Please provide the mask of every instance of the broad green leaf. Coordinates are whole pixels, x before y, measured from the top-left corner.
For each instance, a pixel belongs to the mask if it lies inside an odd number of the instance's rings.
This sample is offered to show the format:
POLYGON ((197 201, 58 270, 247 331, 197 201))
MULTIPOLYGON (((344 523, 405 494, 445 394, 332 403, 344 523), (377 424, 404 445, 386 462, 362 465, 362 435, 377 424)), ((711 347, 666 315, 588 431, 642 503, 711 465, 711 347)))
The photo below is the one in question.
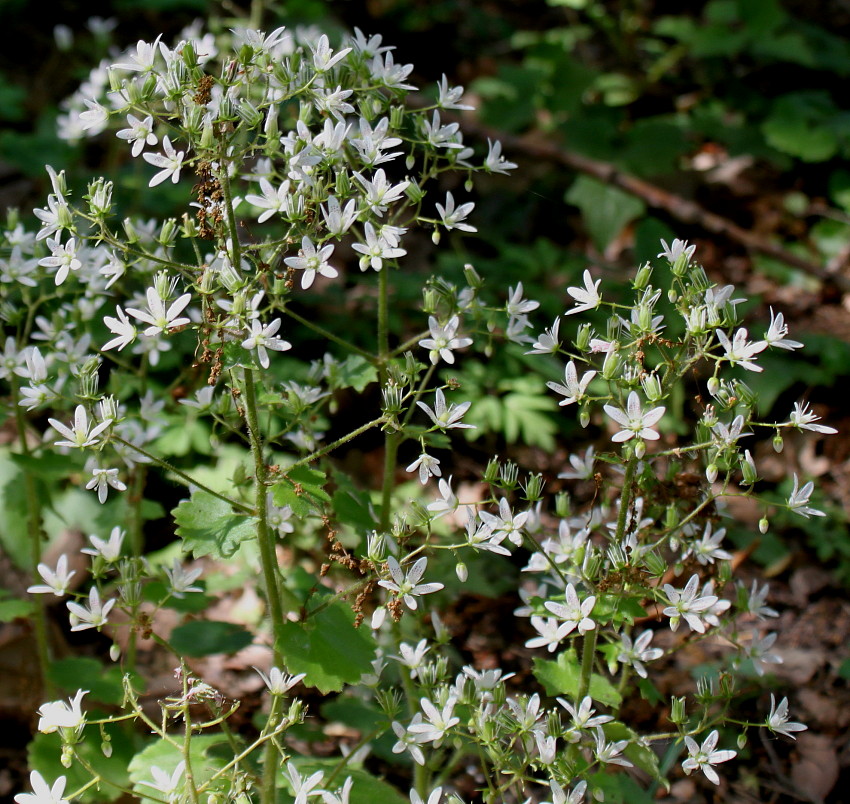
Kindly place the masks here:
POLYGON ((207 554, 219 559, 232 557, 242 541, 256 536, 256 518, 234 514, 232 507, 227 502, 204 491, 195 491, 189 500, 182 501, 172 513, 177 526, 176 532, 183 540, 186 549, 191 551, 196 558, 207 554))
POLYGON ((97 660, 89 657, 72 657, 52 662, 47 674, 52 682, 70 693, 75 693, 79 688, 90 691, 85 701, 97 701, 108 704, 120 704, 124 696, 123 675, 120 666, 114 665, 107 667, 97 660))
MULTIPOLYGON (((152 804, 156 801, 161 801, 163 797, 157 795, 156 789, 142 783, 153 781, 152 767, 156 766, 170 776, 183 759, 181 748, 164 740, 157 739, 133 757, 129 764, 129 778, 141 802, 152 804)), ((227 764, 226 751, 219 754, 211 749, 225 742, 223 735, 197 734, 192 736, 190 752, 193 773, 196 785, 200 786, 208 782, 213 775, 227 764)), ((226 798, 229 782, 226 777, 222 776, 205 789, 206 793, 217 792, 226 798)))
POLYGON ((336 489, 332 497, 331 504, 333 509, 341 523, 350 527, 360 533, 369 531, 375 528, 377 524, 371 507, 369 494, 364 491, 355 488, 349 477, 341 472, 334 472, 333 477, 336 489))
POLYGON ((311 514, 323 511, 325 504, 331 502, 331 496, 324 490, 323 485, 327 482, 325 473, 305 466, 301 466, 291 470, 282 475, 273 487, 273 498, 276 505, 281 506, 290 505, 296 517, 305 517, 311 514))
POLYGON ((800 92, 780 96, 774 103, 769 116, 762 125, 762 131, 769 144, 778 150, 800 158, 806 162, 818 162, 827 160, 837 153, 840 141, 832 127, 838 110, 826 92, 800 92))
POLYGON ((251 644, 253 640, 253 635, 242 627, 234 623, 215 621, 193 621, 180 626, 174 629, 169 640, 170 644, 178 653, 193 657, 197 657, 220 653, 234 653, 251 644))
POLYGON ((601 252, 617 237, 628 224, 643 214, 646 208, 644 202, 615 187, 609 186, 595 179, 581 175, 574 183, 565 196, 565 200, 580 209, 589 233, 597 249, 601 252))
POLYGON ((330 387, 334 389, 351 388, 360 393, 370 384, 377 381, 377 370, 373 364, 360 355, 350 355, 342 362, 332 367, 328 379, 330 387))
MULTIPOLYGON (((349 800, 349 804, 408 804, 409 799, 388 783, 377 778, 363 769, 353 768, 346 768, 344 772, 338 775, 331 787, 331 792, 335 792, 337 788, 341 788, 346 777, 350 776, 353 781, 349 800)), ((303 778, 319 771, 323 771, 327 777, 340 764, 336 758, 318 759, 303 757, 297 757, 290 760, 303 778)), ((280 777, 289 787, 289 780, 284 772, 280 777)))
MULTIPOLYGON (((534 659, 533 673, 549 695, 567 695, 574 698, 578 697, 580 678, 580 663, 573 648, 562 652, 555 660, 534 659)), ((597 674, 592 674, 590 682, 590 687, 588 693, 594 700, 609 706, 616 707, 621 703, 622 697, 613 685, 605 678, 597 674)))
POLYGON ((342 602, 335 602, 304 622, 286 622, 277 634, 278 648, 285 657, 288 670, 293 673, 305 673, 305 684, 316 687, 323 693, 341 690, 346 683, 351 684, 358 682, 363 673, 368 672, 375 655, 376 643, 366 628, 358 629, 354 627, 354 615, 349 606, 342 602))
POLYGON ((623 754, 637 767, 656 780, 666 785, 666 780, 660 774, 658 757, 652 749, 646 746, 638 744, 638 736, 634 731, 617 720, 604 725, 603 729, 607 740, 614 742, 625 739, 629 741, 629 745, 624 749, 623 754))
MULTIPOLYGON (((0 622, 10 622, 18 618, 26 618, 32 615, 34 608, 34 602, 30 600, 23 600, 11 598, 0 600, 0 622)), ((0 597, 4 593, 0 589, 0 597)))

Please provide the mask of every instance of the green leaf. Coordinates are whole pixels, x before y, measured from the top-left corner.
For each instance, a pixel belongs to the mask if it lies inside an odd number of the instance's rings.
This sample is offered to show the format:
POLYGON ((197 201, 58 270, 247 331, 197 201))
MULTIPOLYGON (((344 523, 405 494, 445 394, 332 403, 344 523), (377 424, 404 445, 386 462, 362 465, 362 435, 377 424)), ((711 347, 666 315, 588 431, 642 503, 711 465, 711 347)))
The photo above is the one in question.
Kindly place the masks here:
POLYGON ((49 668, 48 675, 53 683, 69 692, 75 692, 79 689, 89 690, 88 700, 99 701, 106 704, 120 704, 124 696, 123 681, 123 673, 118 665, 105 666, 95 659, 87 657, 71 657, 52 662, 49 668))
POLYGON ((332 497, 331 505, 340 522, 351 527, 360 533, 364 531, 368 532, 377 527, 377 523, 373 514, 368 493, 355 488, 350 478, 342 472, 333 472, 334 482, 337 488, 332 497))
POLYGON ((331 503, 331 497, 323 488, 327 480, 325 473, 305 466, 300 466, 285 473, 273 487, 273 498, 276 505, 283 506, 289 505, 297 517, 305 517, 313 513, 322 512, 326 503, 331 503))
POLYGON ((359 355, 350 355, 343 362, 336 365, 330 370, 329 383, 332 389, 352 388, 360 394, 370 384, 378 380, 377 368, 365 358, 359 355))
MULTIPOLYGON (((561 653, 556 660, 534 659, 533 673, 549 695, 567 695, 574 698, 578 696, 581 672, 575 649, 569 649, 561 653)), ((592 674, 588 694, 596 701, 612 707, 619 707, 622 697, 613 685, 605 678, 597 674, 592 674)))
MULTIPOLYGON (((331 792, 335 791, 337 787, 341 787, 346 777, 350 776, 353 781, 349 800, 350 804, 408 804, 409 799, 388 783, 377 778, 363 769, 349 767, 345 769, 344 773, 339 774, 331 792)), ((296 757, 291 760, 302 777, 308 776, 318 771, 324 771, 326 778, 333 772, 340 762, 335 758, 321 759, 316 759, 305 757, 296 757)), ((281 778, 288 785, 289 781, 286 775, 282 773, 281 778)))
POLYGON ((169 642, 178 653, 193 657, 198 657, 221 653, 234 653, 251 644, 253 640, 253 635, 243 627, 233 623, 214 621, 194 621, 175 628, 171 635, 169 642))
POLYGON ((778 150, 800 158, 806 162, 821 162, 829 159, 837 153, 839 145, 838 137, 831 126, 838 111, 826 92, 800 92, 781 96, 774 102, 770 115, 762 125, 762 131, 769 144, 778 150))
MULTIPOLYGON (((26 618, 32 615, 35 607, 34 601, 11 598, 0 600, 0 622, 10 622, 18 618, 26 618)), ((0 597, 6 596, 5 590, 0 590, 0 597)))
POLYGON ((306 674, 304 683, 317 688, 324 693, 341 690, 346 683, 353 684, 359 681, 360 677, 371 669, 371 662, 375 657, 376 643, 367 629, 354 628, 354 615, 349 606, 341 602, 335 602, 304 622, 286 622, 278 633, 278 647, 285 657, 289 672, 306 674))
POLYGON ((634 731, 617 720, 604 725, 603 729, 608 741, 619 741, 625 739, 629 741, 629 745, 624 749, 623 754, 638 768, 642 770, 654 779, 666 785, 666 781, 660 773, 658 757, 652 749, 638 743, 638 736, 634 731))
POLYGON ((643 214, 646 208, 644 202, 618 189, 586 176, 580 176, 573 184, 564 199, 580 209, 590 236, 598 250, 602 252, 621 233, 625 226, 643 214))
POLYGON ((223 500, 204 491, 195 491, 189 500, 182 501, 172 513, 177 526, 176 532, 183 540, 186 549, 191 550, 196 558, 207 555, 220 559, 231 558, 243 540, 255 537, 257 520, 252 517, 234 514, 232 506, 223 500))
MULTIPOLYGON (((170 776, 184 758, 180 747, 163 740, 157 739, 133 757, 129 764, 129 778, 141 802, 152 803, 163 799, 157 795, 155 788, 141 783, 153 780, 152 768, 156 766, 170 776), (144 795, 146 792, 151 798, 144 795)), ((190 758, 196 786, 204 785, 219 770, 227 764, 226 751, 219 755, 212 749, 226 741, 222 735, 204 735, 194 734, 190 743, 190 758)), ((217 792, 222 795, 222 800, 229 800, 226 794, 229 788, 230 782, 224 774, 206 789, 208 794, 217 792)))

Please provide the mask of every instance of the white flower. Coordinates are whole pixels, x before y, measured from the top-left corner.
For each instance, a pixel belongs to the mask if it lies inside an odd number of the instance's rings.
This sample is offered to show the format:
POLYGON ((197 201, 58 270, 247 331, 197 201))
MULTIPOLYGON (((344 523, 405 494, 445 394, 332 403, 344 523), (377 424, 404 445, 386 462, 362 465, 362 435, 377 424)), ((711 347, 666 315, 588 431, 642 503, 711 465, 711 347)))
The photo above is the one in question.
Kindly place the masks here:
POLYGON ((388 556, 387 563, 392 580, 382 580, 378 582, 380 586, 396 593, 412 611, 418 608, 417 596, 434 593, 444 588, 443 583, 436 583, 420 584, 419 582, 423 576, 427 567, 427 558, 423 556, 416 561, 406 574, 402 570, 398 561, 394 557, 388 556))
POLYGON ((410 677, 414 679, 418 676, 418 671, 422 666, 426 655, 430 649, 428 645, 427 639, 422 639, 414 648, 403 642, 399 645, 401 656, 394 656, 398 661, 410 670, 410 677))
POLYGON ((82 553, 94 556, 98 556, 105 560, 107 563, 111 563, 120 558, 122 545, 125 533, 119 526, 114 526, 108 539, 104 540, 92 534, 89 538, 92 547, 82 548, 82 553))
POLYGON ((371 223, 368 222, 363 226, 367 244, 353 243, 352 248, 363 255, 359 261, 359 266, 362 272, 371 267, 377 271, 382 270, 384 259, 394 259, 406 255, 406 250, 394 246, 386 236, 377 233, 371 223))
POLYGON ((807 482, 802 488, 798 488, 799 484, 798 475, 794 473, 793 489, 787 503, 790 510, 806 518, 813 516, 825 516, 825 513, 809 506, 809 499, 814 489, 814 483, 811 481, 807 482))
POLYGON ((74 448, 84 448, 98 444, 98 436, 108 428, 113 422, 105 421, 89 429, 88 416, 84 405, 78 405, 75 411, 72 429, 55 419, 48 419, 49 424, 65 439, 53 443, 57 446, 64 446, 74 448))
POLYGON ((560 621, 554 617, 545 618, 534 615, 530 618, 530 625, 538 632, 539 636, 533 637, 526 641, 525 646, 529 648, 536 648, 546 646, 549 652, 554 652, 562 640, 573 630, 568 623, 560 621))
MULTIPOLYGON (((418 743, 423 742, 418 735, 411 733, 400 723, 393 721, 391 725, 395 734, 398 739, 392 748, 392 753, 400 753, 406 750, 410 752, 411 756, 418 765, 425 765, 425 760, 424 755, 418 743)), ((423 722, 421 713, 417 712, 411 721, 410 726, 423 722)))
POLYGON ((442 74, 441 80, 437 83, 438 91, 438 95, 437 106, 444 109, 463 110, 474 110, 473 106, 459 104, 465 88, 459 86, 450 88, 445 74, 442 74))
POLYGON ((586 371, 579 380, 576 366, 574 361, 570 360, 565 369, 565 381, 563 385, 555 382, 547 382, 547 387, 559 394, 563 395, 566 398, 559 402, 559 406, 566 406, 580 401, 584 398, 586 390, 590 382, 597 373, 596 371, 586 371))
POLYGON ((765 722, 768 729, 775 733, 782 734, 796 740, 792 732, 807 730, 808 727, 802 723, 789 721, 789 706, 787 697, 783 698, 777 708, 773 693, 771 693, 771 710, 765 722))
POLYGON ((456 510, 459 503, 451 488, 451 475, 448 480, 441 478, 438 482, 438 486, 440 493, 440 498, 427 506, 427 510, 431 512, 435 518, 456 510))
POLYGON ((429 316, 429 326, 431 337, 420 341, 419 345, 430 350, 430 359, 432 364, 436 365, 440 357, 446 362, 450 364, 454 363, 453 349, 463 348, 472 344, 473 340, 467 337, 463 338, 455 337, 460 322, 459 316, 455 315, 445 325, 440 325, 434 316, 429 316))
POLYGON ((51 251, 51 256, 39 260, 38 264, 45 267, 53 267, 58 269, 54 279, 56 286, 61 285, 72 270, 77 271, 82 267, 82 263, 78 256, 76 239, 72 236, 64 246, 60 241, 60 235, 55 238, 47 238, 47 244, 51 251))
POLYGON ((663 588, 671 605, 663 609, 663 613, 671 618, 670 623, 671 630, 676 630, 682 617, 686 620, 691 629, 700 633, 705 633, 705 626, 698 615, 714 606, 719 599, 715 595, 699 596, 699 576, 695 573, 689 580, 683 590, 677 590, 670 584, 665 584, 663 588))
POLYGON ((61 729, 77 729, 85 723, 85 716, 82 711, 81 704, 83 696, 88 694, 88 690, 78 690, 74 698, 67 702, 59 700, 43 704, 38 711, 39 718, 38 731, 46 734, 55 732, 61 729))
POLYGON ((316 71, 319 73, 327 72, 350 52, 353 48, 349 47, 339 51, 334 56, 334 51, 329 45, 329 40, 326 34, 321 34, 313 49, 313 63, 316 71))
POLYGON ((144 781, 138 783, 141 785, 150 787, 163 794, 168 802, 176 802, 178 799, 176 795, 185 770, 185 761, 180 761, 170 775, 154 764, 149 768, 154 781, 144 781))
MULTIPOLYGON (((592 708, 592 700, 590 696, 585 696, 577 708, 563 698, 556 698, 557 702, 571 715, 573 722, 571 727, 571 731, 577 731, 586 730, 599 727, 614 720, 613 716, 605 715, 595 715, 595 709, 592 708)), ((573 734, 570 736, 577 739, 569 739, 569 742, 576 742, 579 735, 573 734)))
POLYGON ((640 634, 633 644, 631 638, 625 634, 621 634, 621 650, 617 657, 618 662, 630 664, 641 678, 647 678, 647 672, 643 662, 649 662, 661 657, 663 653, 662 649, 649 647, 654 633, 648 629, 640 634))
POLYGON ((327 791, 322 791, 322 796, 324 804, 349 804, 351 790, 353 786, 353 778, 349 775, 343 784, 342 788, 338 791, 338 795, 327 791))
POLYGON ((785 337, 788 333, 788 328, 784 320, 784 315, 780 312, 775 315, 771 306, 770 311, 771 320, 768 331, 765 335, 764 340, 768 345, 787 350, 791 350, 801 348, 803 344, 785 337))
POLYGON ((441 476, 440 463, 439 459, 433 457, 424 452, 416 460, 406 468, 406 472, 412 472, 418 470, 420 483, 426 484, 429 478, 433 476, 441 476))
POLYGON ((295 799, 294 804, 306 804, 310 796, 316 796, 324 794, 326 791, 315 788, 323 782, 324 776, 324 771, 317 771, 304 780, 293 764, 289 762, 286 769, 292 789, 295 794, 295 799))
POLYGON ((249 350, 256 349, 260 365, 264 368, 268 368, 270 363, 266 349, 271 349, 275 351, 285 351, 291 349, 291 344, 276 335, 282 323, 281 319, 276 319, 270 324, 264 327, 259 320, 255 319, 251 323, 251 334, 241 343, 242 347, 249 350))
POLYGON ((409 185, 411 181, 403 181, 396 185, 389 184, 384 169, 378 169, 370 181, 361 174, 355 171, 354 176, 364 189, 366 193, 365 200, 369 208, 380 217, 387 210, 389 203, 396 201, 403 197, 404 192, 409 185))
POLYGON ((327 200, 327 207, 321 205, 321 210, 329 233, 338 237, 344 234, 350 227, 357 217, 357 209, 355 199, 350 199, 343 209, 335 196, 329 196, 327 200))
POLYGON ((116 599, 111 599, 102 605, 98 589, 93 586, 89 591, 89 607, 72 601, 65 603, 70 613, 71 631, 80 631, 92 628, 100 628, 107 623, 108 614, 116 603, 116 599))
POLYGON ((539 302, 529 299, 523 299, 523 285, 520 281, 515 288, 509 288, 509 298, 506 304, 506 311, 508 315, 512 317, 524 315, 535 310, 539 307, 539 302))
POLYGON ((191 585, 202 573, 202 568, 197 568, 190 570, 185 569, 181 564, 177 558, 174 558, 172 568, 165 568, 164 571, 169 581, 170 593, 176 598, 183 598, 184 594, 190 592, 203 592, 202 587, 191 585))
POLYGON ((462 222, 471 213, 474 208, 475 204, 472 202, 465 203, 456 208, 452 192, 447 192, 445 207, 439 203, 435 204, 443 224, 447 230, 457 229, 462 231, 471 232, 477 232, 477 229, 469 224, 462 222))
POLYGON ((598 291, 601 280, 593 281, 589 270, 585 270, 583 274, 584 288, 574 287, 568 287, 567 292, 572 298, 578 302, 577 306, 565 313, 567 316, 588 310, 596 309, 601 301, 598 291))
POLYGON ((560 317, 555 319, 552 327, 545 330, 532 345, 532 349, 524 354, 556 354, 560 347, 559 331, 560 321, 560 317))
POLYGON ((754 372, 760 372, 764 369, 751 361, 753 357, 766 349, 768 345, 766 341, 748 342, 748 330, 742 327, 736 331, 731 342, 725 332, 718 329, 716 334, 725 352, 725 357, 733 367, 739 364, 744 368, 754 372))
POLYGON ((313 284, 316 274, 331 278, 338 276, 337 269, 329 265, 328 261, 334 250, 334 245, 325 245, 318 251, 308 236, 303 236, 300 256, 285 258, 284 262, 290 267, 297 270, 303 270, 301 285, 302 289, 308 289, 313 284))
POLYGON ((583 455, 571 454, 569 459, 572 469, 558 475, 558 479, 589 479, 593 476, 593 472, 595 460, 595 451, 593 446, 589 446, 583 455))
POLYGON ((626 767, 633 767, 632 763, 620 755, 624 748, 628 747, 629 741, 626 739, 613 742, 607 742, 603 729, 597 725, 595 732, 595 744, 594 754, 597 760, 604 764, 614 764, 626 767))
POLYGON ((437 786, 430 794, 426 802, 415 789, 411 789, 409 799, 410 797, 410 804, 440 804, 442 793, 442 786, 437 786))
POLYGON ((287 179, 276 190, 264 176, 260 181, 260 189, 263 195, 247 194, 244 199, 249 203, 264 210, 258 217, 258 223, 263 223, 278 212, 289 215, 292 210, 290 183, 287 179))
POLYGON ((167 135, 163 137, 162 144, 165 150, 165 155, 159 154, 143 153, 143 159, 152 165, 162 169, 149 181, 149 187, 156 186, 170 178, 173 183, 177 184, 183 163, 184 151, 177 152, 167 135))
POLYGON ((568 626, 567 634, 576 629, 582 634, 595 628, 596 624, 590 617, 596 601, 596 596, 592 595, 586 598, 583 602, 579 600, 577 593, 573 584, 567 584, 565 591, 566 603, 559 603, 552 601, 546 601, 543 606, 568 626))
POLYGON ((682 557, 684 560, 693 554, 701 565, 714 564, 715 559, 732 560, 732 555, 720 547, 726 531, 723 527, 712 534, 712 525, 709 521, 705 527, 704 532, 700 540, 692 543, 682 557))
POLYGON ((701 770, 708 779, 715 784, 719 784, 719 777, 712 766, 730 760, 736 756, 737 752, 733 750, 715 750, 719 737, 718 730, 713 730, 700 747, 691 737, 685 737, 685 742, 690 756, 682 762, 682 767, 686 774, 690 774, 693 770, 701 770))
POLYGON ((151 43, 147 43, 142 40, 137 41, 136 53, 128 52, 129 57, 132 61, 112 64, 112 68, 133 71, 146 72, 151 70, 155 59, 160 38, 158 35, 155 41, 151 43))
POLYGON ((276 666, 272 666, 268 675, 254 666, 254 670, 259 674, 266 686, 273 695, 284 695, 303 679, 306 674, 289 675, 276 666))
POLYGON ((127 114, 127 118, 128 128, 120 130, 116 134, 117 137, 128 141, 132 141, 133 144, 131 153, 133 157, 137 157, 142 151, 145 145, 156 145, 158 141, 157 137, 153 132, 153 118, 149 114, 144 120, 140 120, 131 114, 127 114))
POLYGON ((147 310, 143 311, 133 308, 127 308, 126 312, 138 320, 149 325, 142 333, 147 336, 153 336, 159 333, 166 333, 172 328, 177 328, 191 323, 191 319, 187 317, 179 317, 191 300, 191 293, 185 293, 179 297, 166 308, 167 300, 162 297, 159 290, 155 287, 150 287, 146 289, 147 310))
POLYGON ((813 413, 808 410, 808 403, 795 402, 794 409, 791 414, 789 424, 801 430, 807 430, 827 434, 834 434, 838 432, 836 429, 825 425, 815 424, 821 417, 813 413))
POLYGON ((15 794, 14 801, 18 804, 69 804, 68 800, 63 797, 64 790, 66 785, 66 776, 58 777, 51 788, 38 771, 30 771, 30 784, 33 792, 15 794))
POLYGON ((751 435, 751 433, 742 433, 745 422, 743 415, 739 414, 732 421, 729 425, 723 422, 717 422, 712 428, 713 433, 717 436, 718 441, 723 445, 729 447, 733 446, 739 438, 751 435))
POLYGON ((452 715, 457 700, 451 695, 442 708, 438 709, 428 698, 422 697, 420 702, 426 721, 419 723, 411 724, 407 730, 423 742, 434 742, 437 746, 445 735, 447 731, 460 722, 459 718, 452 715))
POLYGON ((657 255, 659 258, 664 257, 673 265, 683 257, 688 263, 692 258, 697 245, 689 245, 687 241, 678 239, 674 239, 671 246, 667 245, 666 241, 662 239, 661 242, 663 251, 657 255))
POLYGON ((26 591, 31 594, 44 594, 51 593, 58 597, 62 597, 66 592, 71 579, 77 571, 68 572, 68 555, 62 554, 58 560, 56 569, 52 570, 49 566, 40 562, 37 567, 38 571, 45 583, 44 585, 32 585, 26 591))
POLYGON ((641 404, 637 392, 631 391, 628 397, 625 411, 613 405, 604 405, 603 409, 613 420, 623 428, 612 436, 612 442, 623 442, 635 437, 647 440, 658 440, 661 436, 651 428, 661 419, 666 409, 663 405, 644 413, 642 411, 641 404))
POLYGON ((507 175, 509 171, 517 168, 517 164, 506 160, 501 153, 502 145, 498 140, 492 142, 488 137, 488 154, 484 162, 484 169, 489 172, 500 173, 507 175))
POLYGON ((513 515, 507 498, 501 498, 499 504, 499 516, 481 511, 480 516, 481 520, 490 528, 494 537, 502 536, 499 542, 506 537, 517 546, 522 545, 522 530, 529 516, 528 511, 513 515))
POLYGON ((438 388, 435 394, 435 406, 433 410, 423 402, 417 400, 417 405, 428 414, 432 421, 434 426, 441 430, 460 428, 474 428, 474 425, 463 424, 459 422, 471 405, 470 401, 459 404, 452 403, 447 409, 443 390, 438 388))
POLYGON ((97 489, 98 500, 101 504, 105 503, 108 495, 108 488, 110 487, 118 491, 125 491, 127 487, 118 477, 118 468, 101 468, 96 466, 91 470, 92 478, 86 483, 86 489, 97 489))
POLYGON ((106 325, 109 329, 116 337, 112 339, 102 346, 102 352, 116 347, 121 351, 125 347, 134 341, 137 335, 137 329, 127 316, 120 306, 116 305, 117 318, 109 316, 105 316, 103 320, 106 325))

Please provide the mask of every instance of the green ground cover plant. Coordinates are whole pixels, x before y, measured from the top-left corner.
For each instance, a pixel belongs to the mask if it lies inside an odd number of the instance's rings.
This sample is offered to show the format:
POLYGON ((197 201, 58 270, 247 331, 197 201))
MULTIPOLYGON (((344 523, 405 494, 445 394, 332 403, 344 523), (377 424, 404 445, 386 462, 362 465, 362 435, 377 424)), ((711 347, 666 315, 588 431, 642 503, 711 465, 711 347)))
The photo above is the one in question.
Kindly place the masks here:
POLYGON ((412 65, 376 35, 332 39, 316 29, 240 27, 214 36, 195 27, 173 42, 143 40, 98 71, 68 106, 63 126, 77 136, 115 134, 146 178, 153 208, 178 201, 182 213, 151 218, 118 214, 109 175, 73 188, 61 168, 47 167, 52 193, 35 213, 40 227, 11 211, 3 229, 0 309, 7 331, 0 367, 16 441, 2 451, 4 549, 34 576, 27 598, 0 601, 4 617, 31 616, 46 696, 30 751, 32 791, 15 796, 23 804, 132 799, 155 802, 515 802, 646 801, 680 769, 714 783, 758 728, 791 738, 806 726, 791 720, 788 699, 770 690, 770 706, 754 721, 735 707, 742 690, 752 695, 774 655, 766 584, 735 581, 725 543, 724 501, 749 496, 761 507, 763 533, 776 512, 819 518, 813 482, 793 474, 787 496, 763 496, 747 437, 766 432, 780 451, 787 431, 835 432, 799 401, 780 422, 763 420, 749 377, 764 374, 763 358, 799 349, 780 312, 748 331, 735 287, 711 282, 686 241, 674 239, 615 288, 585 269, 551 317, 518 281, 507 285, 471 264, 421 281, 414 263, 423 243, 442 248, 478 227, 469 194, 477 177, 513 171, 498 142, 470 146, 452 115, 470 104, 443 76, 424 103, 410 103, 412 65), (518 688, 506 668, 465 665, 452 645, 440 609, 461 589, 511 589, 516 594, 515 633, 533 659, 527 686, 518 688), (546 450, 553 448, 559 416, 603 434, 606 447, 572 454, 559 479, 597 485, 591 503, 576 506, 568 492, 549 494, 543 476, 493 454, 474 485, 454 482, 454 445, 477 426, 546 450), (668 706, 666 729, 645 732, 628 719, 630 699, 658 700, 653 666, 704 639, 724 647, 724 655, 668 706), (241 706, 192 669, 192 659, 261 646, 265 705, 246 726, 238 718, 241 706), (108 659, 52 657, 47 606, 65 605, 70 632, 99 631, 111 642, 108 659), (174 692, 149 704, 139 650, 153 641, 174 666, 174 692), (325 758, 308 750, 318 718, 342 722, 359 735, 346 752, 325 758), (45 564, 44 545, 70 525, 88 534, 84 571, 67 555, 45 564), (210 615, 220 594, 237 586, 255 589, 258 605, 238 624, 210 615), (347 467, 341 457, 367 437, 382 442, 383 465, 373 478, 347 467), (167 536, 157 550, 147 540, 151 522, 167 536), (471 776, 473 791, 458 788, 460 774, 471 776))

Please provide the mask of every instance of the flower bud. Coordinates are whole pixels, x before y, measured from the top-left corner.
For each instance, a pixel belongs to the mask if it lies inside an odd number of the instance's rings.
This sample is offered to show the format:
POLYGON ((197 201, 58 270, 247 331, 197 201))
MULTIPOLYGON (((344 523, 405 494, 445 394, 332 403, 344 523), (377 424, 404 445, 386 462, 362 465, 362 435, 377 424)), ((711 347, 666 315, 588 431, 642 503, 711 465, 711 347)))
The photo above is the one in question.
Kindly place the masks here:
POLYGON ((713 463, 708 465, 705 471, 706 477, 708 482, 713 483, 716 481, 718 474, 718 468, 716 464, 713 463))
POLYGON ((759 530, 761 534, 767 534, 769 527, 769 523, 768 518, 765 516, 760 519, 758 524, 759 530))
POLYGON ((558 492, 555 497, 555 512, 556 516, 563 519, 569 517, 571 512, 570 502, 568 494, 565 492, 558 492))
POLYGON ((736 742, 739 750, 743 750, 747 743, 747 737, 746 733, 741 733, 738 737, 736 742))
POLYGON ((633 282, 633 288, 636 290, 643 290, 648 284, 652 274, 652 266, 648 263, 646 263, 639 268, 633 282))
POLYGON ((586 408, 582 408, 579 415, 579 420, 580 426, 584 429, 589 425, 590 421, 590 412, 586 408))
POLYGON ((784 441, 782 435, 777 431, 773 438, 772 443, 773 448, 776 453, 782 453, 784 446, 784 441))
POLYGON ((462 561, 458 561, 455 568, 456 574, 458 579, 461 583, 465 583, 468 578, 468 569, 466 564, 462 561))
POLYGON ((665 513, 665 529, 671 530, 678 524, 680 519, 678 510, 677 510, 676 506, 671 504, 667 506, 665 513))
POLYGON ((576 339, 576 345, 579 351, 584 352, 588 350, 592 334, 592 331, 590 325, 585 323, 580 326, 577 332, 576 339))
POLYGON ((684 724, 687 720, 686 708, 685 704, 686 700, 684 696, 678 698, 673 696, 671 699, 671 706, 670 721, 675 724, 684 724))
POLYGON ((634 452, 636 458, 640 459, 644 457, 646 450, 646 442, 642 439, 636 439, 635 443, 634 452))
POLYGON ((524 492, 524 499, 531 503, 533 503, 541 499, 541 495, 544 484, 542 474, 537 474, 529 474, 528 479, 523 488, 524 492))
POLYGON ((495 456, 490 459, 485 470, 483 480, 487 483, 491 485, 495 484, 498 479, 500 467, 498 456, 495 456))
POLYGON ((439 230, 435 227, 434 231, 432 233, 431 237, 432 241, 435 245, 439 244, 441 238, 441 234, 439 230))
POLYGON ((511 461, 509 461, 500 467, 500 485, 506 489, 512 489, 516 487, 518 482, 518 475, 519 469, 517 464, 511 461))
POLYGON ((707 383, 707 387, 708 391, 711 396, 716 396, 717 393, 720 387, 720 381, 716 376, 712 376, 707 383))
POLYGON ((671 304, 675 304, 679 298, 679 293, 673 288, 669 288, 667 295, 668 299, 671 304))
POLYGON ((616 379, 620 372, 620 357, 617 348, 613 348, 607 352, 603 365, 601 374, 603 378, 609 381, 616 379))
POLYGON ((741 469, 742 471, 744 484, 750 486, 754 484, 758 479, 756 467, 753 459, 749 450, 746 450, 744 456, 741 460, 741 469))
POLYGON ((397 130, 403 127, 404 123, 405 109, 404 105, 395 105, 390 110, 390 126, 392 130, 397 130))
POLYGON ((406 170, 411 171, 415 165, 415 156, 411 154, 406 157, 405 164, 406 170))
POLYGON ((642 388, 647 398, 650 402, 656 402, 662 398, 662 390, 660 381, 655 372, 653 372, 644 376, 641 381, 642 388))

